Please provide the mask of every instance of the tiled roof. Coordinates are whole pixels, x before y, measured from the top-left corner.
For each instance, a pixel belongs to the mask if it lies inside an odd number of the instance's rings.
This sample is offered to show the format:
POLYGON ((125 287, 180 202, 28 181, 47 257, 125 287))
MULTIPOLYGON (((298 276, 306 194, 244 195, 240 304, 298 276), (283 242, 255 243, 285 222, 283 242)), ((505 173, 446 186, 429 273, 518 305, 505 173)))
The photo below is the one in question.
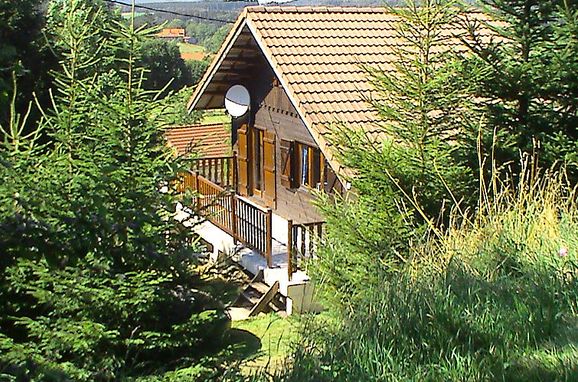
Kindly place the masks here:
POLYGON ((186 33, 185 29, 181 28, 163 28, 158 34, 157 32, 157 37, 166 38, 176 38, 185 37, 186 33))
MULTIPOLYGON (((221 90, 211 83, 224 59, 230 57, 236 40, 240 40, 247 28, 273 69, 298 112, 320 147, 329 158, 335 170, 339 171, 339 164, 334 162, 325 136, 331 123, 340 122, 350 126, 359 126, 371 131, 379 119, 367 100, 378 95, 372 93, 373 89, 364 66, 390 71, 397 60, 394 48, 405 43, 397 35, 395 28, 397 17, 383 8, 326 7, 247 7, 237 22, 191 100, 190 108, 216 107, 214 95, 221 90), (210 97, 203 93, 210 87, 210 97)), ((466 28, 458 22, 467 18, 471 20, 489 20, 487 16, 474 12, 458 18, 455 25, 450 25, 444 32, 449 39, 442 48, 464 51, 466 47, 461 38, 466 38, 466 28)), ((237 49, 243 49, 244 44, 238 43, 237 49)), ((491 34, 487 33, 482 39, 488 39, 491 34)), ((222 106, 222 97, 218 101, 222 106)), ((214 82, 223 83, 222 79, 214 82)))
POLYGON ((167 128, 165 134, 168 144, 176 149, 178 155, 183 155, 192 152, 197 153, 202 157, 223 156, 230 155, 231 151, 230 136, 230 130, 225 124, 211 124, 209 125, 199 125, 177 126, 167 128))

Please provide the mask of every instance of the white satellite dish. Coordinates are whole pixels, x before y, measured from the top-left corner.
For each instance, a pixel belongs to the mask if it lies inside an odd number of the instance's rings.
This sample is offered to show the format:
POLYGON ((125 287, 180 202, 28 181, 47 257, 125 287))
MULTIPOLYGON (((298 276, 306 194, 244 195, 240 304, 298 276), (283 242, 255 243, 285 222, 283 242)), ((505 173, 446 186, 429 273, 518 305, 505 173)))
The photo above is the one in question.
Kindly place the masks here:
POLYGON ((250 103, 250 96, 248 90, 244 86, 240 85, 233 85, 227 92, 225 96, 225 107, 229 114, 234 117, 239 117, 243 115, 248 111, 250 103))

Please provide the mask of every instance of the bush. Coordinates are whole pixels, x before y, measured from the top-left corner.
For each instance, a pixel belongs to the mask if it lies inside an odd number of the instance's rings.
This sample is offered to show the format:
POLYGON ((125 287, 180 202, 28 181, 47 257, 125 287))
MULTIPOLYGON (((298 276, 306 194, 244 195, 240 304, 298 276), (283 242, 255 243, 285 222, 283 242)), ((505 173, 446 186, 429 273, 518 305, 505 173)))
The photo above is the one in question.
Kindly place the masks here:
POLYGON ((145 69, 135 64, 139 42, 147 38, 147 33, 115 22, 100 22, 103 9, 90 2, 75 0, 66 3, 68 10, 55 26, 61 55, 61 70, 56 73, 53 110, 47 111, 37 134, 23 135, 24 119, 15 118, 1 129, 6 138, 0 145, 0 295, 0 379, 46 381, 100 381, 145 379, 154 376, 189 374, 204 379, 218 374, 227 354, 223 353, 221 339, 229 323, 222 301, 227 285, 206 272, 192 233, 173 218, 179 195, 169 186, 186 164, 173 157, 164 140, 162 122, 153 115, 159 106, 155 92, 142 90, 145 69), (38 138, 41 133, 50 141, 43 145, 38 138))
POLYGON ((490 380, 527 381, 573 380, 578 372, 578 334, 576 330, 578 302, 578 216, 575 203, 576 194, 555 175, 546 175, 535 181, 523 180, 515 188, 503 186, 502 191, 490 199, 484 200, 476 217, 463 219, 445 234, 413 245, 407 256, 413 259, 399 273, 381 272, 381 286, 369 286, 360 278, 358 285, 350 286, 364 297, 332 306, 340 324, 329 327, 323 322, 306 333, 313 345, 297 350, 292 370, 279 380, 316 380, 404 381, 445 380, 475 381, 490 380))

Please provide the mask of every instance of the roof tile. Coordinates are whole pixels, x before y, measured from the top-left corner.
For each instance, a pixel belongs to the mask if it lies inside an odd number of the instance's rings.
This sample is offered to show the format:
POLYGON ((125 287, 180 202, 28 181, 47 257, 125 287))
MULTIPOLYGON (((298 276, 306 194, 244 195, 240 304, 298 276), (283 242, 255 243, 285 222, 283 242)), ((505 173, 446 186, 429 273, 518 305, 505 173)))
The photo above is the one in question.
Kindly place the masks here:
POLYGON ((192 151, 197 152, 202 156, 220 156, 229 155, 231 150, 230 139, 230 133, 226 125, 220 124, 212 124, 208 125, 198 125, 176 126, 170 127, 165 130, 165 136, 168 144, 175 149, 178 155, 185 155, 192 151))
MULTIPOLYGON (((387 71, 393 70, 397 57, 392 47, 412 48, 398 37, 395 28, 398 17, 383 8, 333 7, 309 7, 281 6, 269 7, 258 6, 246 8, 237 25, 241 25, 242 18, 247 24, 280 79, 287 87, 286 92, 298 107, 308 126, 321 147, 327 146, 324 135, 331 124, 337 122, 373 129, 380 117, 365 100, 371 97, 379 99, 379 93, 374 91, 363 65, 387 71)), ((456 36, 465 36, 465 27, 457 24, 447 28, 440 38, 450 38, 443 42, 443 49, 462 50, 463 45, 456 36)), ((469 19, 490 20, 479 12, 466 15, 469 19)), ((481 39, 489 40, 489 33, 481 39)))

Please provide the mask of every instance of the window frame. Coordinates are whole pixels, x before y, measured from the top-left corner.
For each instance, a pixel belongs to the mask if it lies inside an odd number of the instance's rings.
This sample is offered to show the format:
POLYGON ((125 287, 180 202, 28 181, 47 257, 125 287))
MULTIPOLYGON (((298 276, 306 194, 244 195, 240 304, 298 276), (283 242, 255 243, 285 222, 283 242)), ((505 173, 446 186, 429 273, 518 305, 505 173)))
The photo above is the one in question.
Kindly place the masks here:
POLYGON ((293 176, 295 189, 296 188, 304 187, 308 189, 319 189, 326 186, 327 178, 327 161, 319 148, 298 141, 294 141, 293 146, 294 147, 292 156, 295 161, 295 166, 293 166, 293 176), (303 163, 305 159, 307 163, 303 163))

